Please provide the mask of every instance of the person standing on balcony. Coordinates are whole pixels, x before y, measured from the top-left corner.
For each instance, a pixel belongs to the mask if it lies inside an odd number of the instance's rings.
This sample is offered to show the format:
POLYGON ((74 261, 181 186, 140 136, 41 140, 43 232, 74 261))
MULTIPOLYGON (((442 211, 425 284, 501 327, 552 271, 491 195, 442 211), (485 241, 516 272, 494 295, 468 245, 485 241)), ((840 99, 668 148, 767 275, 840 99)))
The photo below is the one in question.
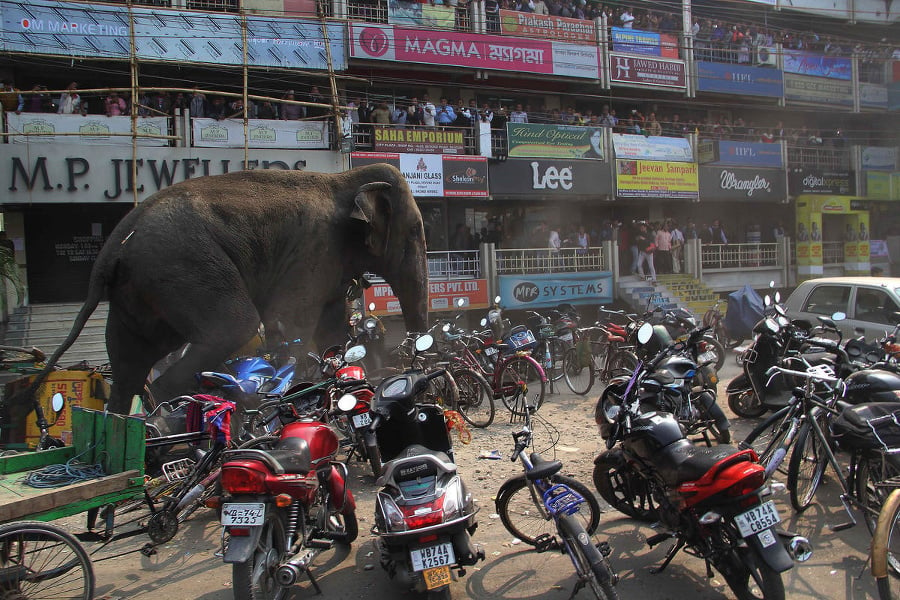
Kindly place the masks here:
POLYGON ((205 95, 195 87, 191 96, 189 106, 190 116, 196 118, 203 118, 207 117, 208 103, 205 95))
POLYGON ((58 114, 76 114, 81 113, 81 96, 77 93, 78 82, 71 82, 63 93, 62 93, 58 102, 58 114))
POLYGON ((529 123, 528 114, 523 109, 523 104, 517 104, 514 111, 511 112, 509 116, 509 123, 529 123))
POLYGON ((440 99, 440 105, 437 109, 436 120, 437 124, 441 126, 449 126, 453 125, 456 118, 456 114, 452 106, 448 104, 448 100, 445 96, 440 99))
POLYGON ((629 29, 633 28, 633 26, 635 19, 630 8, 626 7, 623 11, 620 17, 621 24, 623 28, 629 29))
POLYGON ((424 96, 423 113, 423 125, 430 127, 434 127, 436 122, 437 109, 427 96, 424 96))
POLYGON ((418 98, 414 97, 413 96, 407 109, 407 114, 406 121, 407 125, 417 126, 424 124, 424 112, 422 107, 419 103, 418 98))
POLYGON ((13 86, 12 82, 3 79, 2 84, 2 89, 0 89, 0 104, 5 112, 10 113, 14 112, 17 114, 21 113, 25 104, 24 97, 20 94, 18 89, 13 86))
MULTIPOLYGON (((301 105, 290 103, 284 103, 281 107, 281 116, 282 120, 300 120, 303 116, 303 108, 301 105)), ((295 94, 294 90, 289 90, 284 94, 284 99, 291 102, 295 101, 295 94)))
POLYGON ((395 108, 391 111, 390 118, 391 123, 399 128, 405 128, 407 121, 407 110, 400 105, 395 103, 395 108))
POLYGON ((386 103, 387 102, 379 102, 376 107, 372 112, 371 117, 371 122, 380 125, 389 125, 391 122, 391 113, 386 103))
POLYGON ((119 96, 117 92, 113 91, 106 97, 104 102, 105 106, 105 114, 109 117, 125 115, 127 107, 124 99, 119 96))

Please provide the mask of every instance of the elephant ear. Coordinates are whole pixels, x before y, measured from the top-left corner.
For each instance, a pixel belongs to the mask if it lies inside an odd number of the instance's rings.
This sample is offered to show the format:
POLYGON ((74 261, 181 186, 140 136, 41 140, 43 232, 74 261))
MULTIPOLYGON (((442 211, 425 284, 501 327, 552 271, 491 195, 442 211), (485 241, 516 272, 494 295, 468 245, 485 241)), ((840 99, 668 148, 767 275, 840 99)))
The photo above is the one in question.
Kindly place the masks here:
POLYGON ((350 215, 351 219, 367 224, 365 241, 366 246, 373 255, 381 256, 385 254, 390 234, 390 226, 392 214, 391 201, 389 193, 393 186, 386 182, 369 182, 359 188, 354 199, 354 205, 350 215))

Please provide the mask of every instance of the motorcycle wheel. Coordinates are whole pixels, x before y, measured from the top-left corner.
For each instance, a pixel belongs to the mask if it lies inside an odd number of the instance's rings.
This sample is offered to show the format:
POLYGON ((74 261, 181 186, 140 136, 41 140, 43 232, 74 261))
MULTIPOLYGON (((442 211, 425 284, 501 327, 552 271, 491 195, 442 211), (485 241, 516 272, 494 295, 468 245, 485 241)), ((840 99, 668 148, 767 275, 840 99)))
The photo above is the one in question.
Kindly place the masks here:
POLYGON ((707 351, 714 351, 716 355, 715 370, 719 371, 724 364, 727 354, 723 343, 709 335, 704 335, 703 340, 710 347, 707 351))
MULTIPOLYGON (((547 515, 541 496, 523 474, 506 481, 499 490, 495 501, 496 509, 505 528, 514 536, 525 543, 534 546, 538 537, 545 534, 552 536, 556 533, 554 520, 547 515)), ((599 524, 600 514, 599 504, 591 491, 578 481, 566 476, 557 474, 550 477, 551 483, 565 485, 571 488, 586 500, 575 514, 588 534, 593 534, 599 524)))
POLYGON ((380 450, 376 444, 369 445, 365 445, 365 449, 368 461, 376 480, 379 478, 382 472, 382 464, 383 466, 380 450))
POLYGON ((495 408, 491 386, 482 376, 472 369, 459 369, 452 372, 453 376, 456 381, 459 392, 459 402, 458 409, 463 418, 474 427, 484 428, 490 426, 495 416, 495 408))
POLYGON ((604 454, 595 464, 593 475, 594 484, 601 497, 616 510, 634 519, 647 522, 653 522, 658 520, 658 509, 653 500, 651 492, 645 480, 628 467, 621 468, 622 462, 604 454))
POLYGON ((730 409, 738 416, 746 418, 756 418, 762 416, 767 410, 759 401, 753 389, 728 394, 728 404, 730 409))
POLYGON ((785 596, 784 582, 780 573, 775 571, 764 562, 756 553, 746 548, 736 548, 728 551, 714 562, 715 567, 721 572, 728 585, 735 594, 738 600, 783 600, 785 596))
POLYGON ((618 596, 613 586, 615 578, 606 560, 581 525, 570 516, 562 516, 559 520, 558 527, 569 548, 579 579, 593 594, 597 600, 617 600, 618 596))
POLYGON ((280 511, 270 511, 265 518, 263 530, 256 547, 248 561, 233 564, 233 591, 235 600, 284 600, 288 595, 290 588, 279 584, 275 574, 286 552, 286 536, 284 522, 280 511))
POLYGON ((807 423, 802 426, 798 433, 791 456, 788 467, 787 485, 790 493, 791 504, 797 512, 802 512, 809 507, 821 482, 828 462, 824 447, 819 439, 812 430, 811 426, 807 423))

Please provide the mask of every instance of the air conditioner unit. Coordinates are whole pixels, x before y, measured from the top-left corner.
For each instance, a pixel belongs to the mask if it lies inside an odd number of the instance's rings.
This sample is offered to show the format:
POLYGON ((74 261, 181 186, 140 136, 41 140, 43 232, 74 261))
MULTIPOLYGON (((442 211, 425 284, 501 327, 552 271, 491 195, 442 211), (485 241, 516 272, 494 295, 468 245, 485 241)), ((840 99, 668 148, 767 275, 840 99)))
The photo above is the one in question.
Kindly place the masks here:
POLYGON ((756 53, 757 64, 762 66, 763 65, 777 66, 776 50, 774 47, 762 46, 757 48, 756 53))

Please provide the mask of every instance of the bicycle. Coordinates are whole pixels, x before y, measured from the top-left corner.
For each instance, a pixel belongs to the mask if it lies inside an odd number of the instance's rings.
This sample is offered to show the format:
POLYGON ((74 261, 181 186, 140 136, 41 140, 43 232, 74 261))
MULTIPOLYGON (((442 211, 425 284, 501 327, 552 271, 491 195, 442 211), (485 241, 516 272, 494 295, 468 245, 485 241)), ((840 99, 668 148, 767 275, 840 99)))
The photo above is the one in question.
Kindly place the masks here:
POLYGON ((744 339, 737 339, 730 336, 727 331, 724 324, 724 316, 718 306, 724 301, 721 298, 716 300, 713 306, 705 312, 702 318, 702 324, 711 328, 711 332, 715 339, 727 348, 732 349, 740 345, 744 339))
POLYGON ((637 356, 629 350, 624 337, 614 334, 599 324, 592 326, 578 329, 581 341, 567 351, 563 361, 563 371, 566 383, 572 392, 581 395, 587 395, 597 379, 605 386, 613 377, 633 371, 638 362, 637 356))
POLYGON ((542 365, 550 382, 559 381, 564 376, 563 364, 565 355, 568 349, 572 347, 575 336, 567 332, 568 342, 556 334, 554 326, 548 318, 535 311, 529 311, 529 315, 526 319, 526 323, 529 328, 537 333, 537 343, 532 353, 542 365))
POLYGON ((578 582, 570 598, 587 585, 598 600, 614 600, 618 597, 614 587, 618 578, 609 565, 608 557, 611 551, 606 541, 594 546, 591 537, 599 523, 600 510, 596 499, 586 487, 574 479, 558 474, 564 465, 558 460, 545 460, 535 453, 528 457, 524 451, 534 443, 530 420, 537 408, 527 403, 524 408, 525 423, 520 431, 513 433, 514 451, 509 460, 515 462, 518 458, 524 469, 524 473, 510 478, 500 487, 495 502, 496 509, 505 528, 518 539, 532 546, 539 552, 557 549, 569 556, 576 570, 578 582))
POLYGON ((871 572, 876 581, 879 598, 883 600, 897 600, 900 596, 900 590, 895 590, 900 580, 900 478, 893 478, 882 483, 887 488, 892 490, 885 501, 879 514, 871 546, 870 556, 871 572))

